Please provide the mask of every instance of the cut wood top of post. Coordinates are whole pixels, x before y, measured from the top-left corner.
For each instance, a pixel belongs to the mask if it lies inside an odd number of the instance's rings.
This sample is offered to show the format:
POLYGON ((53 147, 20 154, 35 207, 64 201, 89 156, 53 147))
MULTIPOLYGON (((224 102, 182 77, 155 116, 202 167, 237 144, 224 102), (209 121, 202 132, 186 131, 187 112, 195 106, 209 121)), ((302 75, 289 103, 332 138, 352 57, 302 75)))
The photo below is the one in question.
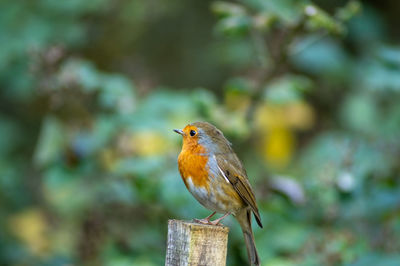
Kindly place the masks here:
POLYGON ((168 235, 166 261, 166 266, 186 266, 190 265, 215 266, 224 266, 226 262, 227 244, 229 228, 222 225, 205 225, 190 221, 172 220, 168 220, 168 235))
POLYGON ((167 221, 169 225, 175 223, 180 223, 184 225, 184 226, 188 226, 193 230, 210 230, 211 228, 215 230, 224 232, 225 233, 229 233, 229 227, 226 226, 221 224, 217 225, 211 225, 203 224, 192 221, 187 221, 172 219, 171 219, 167 221))

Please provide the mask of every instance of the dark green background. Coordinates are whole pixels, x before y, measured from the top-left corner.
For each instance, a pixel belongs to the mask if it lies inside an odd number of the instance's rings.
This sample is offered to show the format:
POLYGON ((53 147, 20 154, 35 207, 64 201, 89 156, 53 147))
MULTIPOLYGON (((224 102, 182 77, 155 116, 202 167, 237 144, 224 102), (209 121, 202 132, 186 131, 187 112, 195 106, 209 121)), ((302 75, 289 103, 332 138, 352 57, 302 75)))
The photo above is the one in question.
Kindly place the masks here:
MULTIPOLYGON (((200 218, 209 214, 187 191, 178 173, 176 160, 181 146, 181 137, 172 132, 172 128, 182 128, 188 123, 201 120, 212 122, 224 132, 243 161, 256 194, 264 226, 262 230, 254 224, 255 237, 263 266, 306 265, 399 265, 400 257, 400 22, 398 1, 369 1, 243 0, 235 2, 186 0, 96 0, 92 1, 4 0, 0 3, 0 235, 0 265, 164 265, 167 220, 200 218)), ((230 227, 228 265, 245 265, 247 258, 243 239, 236 220, 228 218, 223 222, 230 227)))

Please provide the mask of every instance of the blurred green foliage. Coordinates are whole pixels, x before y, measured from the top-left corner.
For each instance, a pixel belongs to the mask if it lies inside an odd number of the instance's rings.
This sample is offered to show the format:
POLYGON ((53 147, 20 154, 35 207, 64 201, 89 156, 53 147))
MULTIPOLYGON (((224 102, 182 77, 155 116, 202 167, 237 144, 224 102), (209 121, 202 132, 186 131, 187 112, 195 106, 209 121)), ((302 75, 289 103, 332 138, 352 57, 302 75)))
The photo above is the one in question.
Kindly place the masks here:
MULTIPOLYGON (((400 4, 394 1, 307 1, 283 0, 199 1, 193 0, 147 1, 107 0, 85 1, 19 1, 5 0, 0 3, 0 159, 0 242, 0 265, 160 265, 164 264, 167 222, 169 218, 186 219, 199 218, 208 214, 186 190, 179 176, 176 160, 181 144, 180 138, 170 130, 198 120, 210 121, 223 130, 244 162, 256 193, 265 229, 255 228, 255 237, 263 265, 399 265, 400 257, 400 140, 400 48, 398 11, 400 4)), ((224 222, 231 227, 227 265, 244 265, 247 259, 240 228, 230 217, 224 222)))

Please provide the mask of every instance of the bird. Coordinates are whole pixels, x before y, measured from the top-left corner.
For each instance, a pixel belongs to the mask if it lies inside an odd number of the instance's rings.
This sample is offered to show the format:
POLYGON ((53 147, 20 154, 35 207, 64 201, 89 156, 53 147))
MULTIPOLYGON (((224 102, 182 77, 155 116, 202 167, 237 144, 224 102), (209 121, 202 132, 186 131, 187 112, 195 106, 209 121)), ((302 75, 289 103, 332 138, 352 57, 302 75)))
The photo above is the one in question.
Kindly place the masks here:
POLYGON ((225 137, 222 132, 213 125, 207 122, 195 122, 185 126, 183 129, 174 129, 175 132, 181 135, 183 139, 183 143, 181 151, 178 157, 178 168, 183 181, 186 187, 196 200, 206 208, 212 211, 211 215, 202 219, 194 219, 195 222, 204 224, 217 225, 226 217, 231 214, 236 218, 241 227, 246 245, 249 262, 252 265, 260 265, 260 259, 255 245, 255 241, 252 229, 251 219, 253 214, 258 225, 262 228, 262 224, 254 193, 247 176, 245 168, 234 151, 231 144, 225 137), (223 216, 213 221, 209 220, 217 213, 222 213, 223 216))

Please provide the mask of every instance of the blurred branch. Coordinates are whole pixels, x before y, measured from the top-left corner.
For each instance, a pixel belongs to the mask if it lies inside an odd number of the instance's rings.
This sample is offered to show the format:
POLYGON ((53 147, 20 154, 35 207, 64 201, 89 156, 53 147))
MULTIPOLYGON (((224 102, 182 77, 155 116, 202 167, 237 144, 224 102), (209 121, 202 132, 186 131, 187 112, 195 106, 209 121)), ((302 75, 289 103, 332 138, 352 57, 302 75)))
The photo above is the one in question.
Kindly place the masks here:
POLYGON ((259 102, 263 101, 262 96, 264 92, 263 88, 264 88, 266 84, 283 73, 286 72, 289 67, 288 62, 289 49, 295 37, 299 34, 304 31, 305 19, 304 15, 296 26, 288 30, 280 30, 265 40, 261 33, 257 31, 252 32, 252 37, 254 44, 258 51, 261 64, 261 74, 256 82, 257 87, 251 98, 251 103, 246 115, 251 126, 255 110, 259 102), (266 58, 268 50, 272 62, 269 68, 267 68, 266 58))

